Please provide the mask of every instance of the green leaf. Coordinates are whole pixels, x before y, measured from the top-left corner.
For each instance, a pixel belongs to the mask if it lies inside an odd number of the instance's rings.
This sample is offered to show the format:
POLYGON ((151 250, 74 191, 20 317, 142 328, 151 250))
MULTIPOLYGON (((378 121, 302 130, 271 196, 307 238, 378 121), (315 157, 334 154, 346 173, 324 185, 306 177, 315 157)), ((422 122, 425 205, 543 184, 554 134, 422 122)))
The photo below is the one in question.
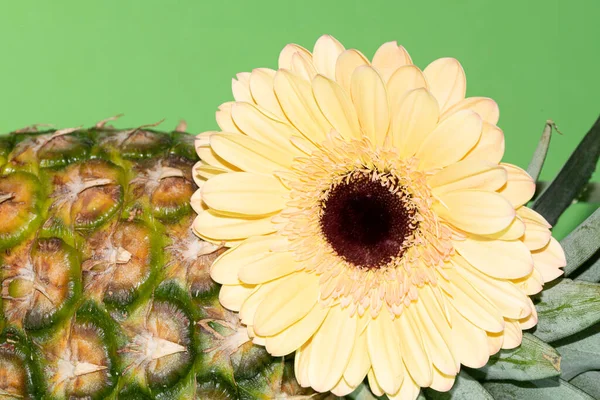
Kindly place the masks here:
POLYGON ((594 398, 600 398, 600 371, 589 371, 579 375, 572 379, 569 383, 577 387, 588 394, 594 398))
POLYGON ((584 281, 593 282, 600 282, 600 250, 579 269, 583 271, 577 275, 575 279, 584 281))
MULTIPOLYGON (((578 202, 593 203, 600 203, 600 183, 596 182, 590 182, 586 185, 585 185, 582 191, 574 201, 578 202)), ((550 182, 544 181, 538 181, 536 184, 536 193, 533 198, 535 201, 539 196, 550 184, 550 182)))
POLYGON ((542 136, 527 169, 528 174, 532 177, 534 181, 537 181, 539 177, 541 171, 547 154, 552 134, 553 127, 556 129, 556 125, 552 120, 546 121, 542 136))
POLYGON ((562 279, 558 284, 541 292, 540 301, 536 304, 539 320, 534 335, 547 342, 555 341, 579 332, 591 326, 600 321, 600 284, 581 281, 573 281, 569 279, 562 279))
POLYGON ((556 343, 557 349, 560 353, 562 357, 561 368, 561 379, 569 380, 583 372, 591 370, 600 369, 600 325, 596 325, 590 329, 556 343))
POLYGON ((432 400, 470 400, 474 399, 481 400, 494 400, 494 397, 476 380, 470 376, 463 370, 462 370, 456 378, 456 380, 451 390, 447 392, 438 392, 432 389, 425 389, 425 398, 432 400))
POLYGON ((562 213, 581 192, 591 177, 600 156, 600 117, 577 147, 561 170, 552 182, 533 204, 532 208, 544 216, 550 224, 554 225, 562 213))
POLYGON ((586 261, 593 256, 600 247, 600 240, 597 239, 600 237, 600 208, 599 208, 590 216, 565 238, 561 242, 567 260, 567 264, 564 269, 566 277, 568 276, 586 261))
POLYGON ((510 350, 502 350, 496 355, 491 357, 487 365, 480 369, 473 371, 473 375, 479 378, 487 380, 509 380, 524 381, 548 378, 560 375, 561 358, 559 353, 551 346, 529 333, 524 333, 522 344, 518 348, 510 350))
POLYGON ((514 383, 508 382, 490 382, 484 383, 484 387, 493 395, 495 400, 548 400, 552 399, 561 400, 595 400, 586 393, 565 381, 560 379, 544 379, 535 381, 514 383))
POLYGON ((351 393, 345 397, 351 400, 372 400, 383 399, 386 397, 378 397, 373 394, 370 390, 367 384, 363 382, 351 393))

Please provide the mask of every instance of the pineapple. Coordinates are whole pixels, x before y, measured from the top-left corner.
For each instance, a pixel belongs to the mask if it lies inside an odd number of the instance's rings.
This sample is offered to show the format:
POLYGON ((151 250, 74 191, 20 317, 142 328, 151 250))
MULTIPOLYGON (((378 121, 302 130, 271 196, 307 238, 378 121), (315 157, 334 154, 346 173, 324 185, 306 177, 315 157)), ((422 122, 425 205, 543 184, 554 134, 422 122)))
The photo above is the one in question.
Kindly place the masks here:
POLYGON ((114 130, 101 123, 93 128, 37 132, 31 128, 0 138, 0 399, 245 399, 313 396, 314 392, 296 385, 290 360, 273 359, 262 348, 252 345, 236 314, 223 309, 218 302, 218 287, 209 277, 209 265, 223 251, 221 247, 201 241, 189 230, 195 215, 188 202, 196 189, 190 170, 196 159, 193 136, 180 132, 163 133, 147 129, 114 130))
MULTIPOLYGON (((190 170, 196 160, 193 136, 178 131, 165 133, 145 128, 114 130, 101 123, 92 128, 38 132, 27 130, 0 137, 0 399, 332 399, 336 397, 300 387, 294 379, 293 360, 270 357, 261 346, 253 346, 236 313, 223 309, 218 300, 218 286, 209 277, 210 265, 225 249, 200 240, 189 230, 195 215, 188 202, 196 189, 190 170)), ((480 371, 463 368, 450 392, 442 393, 424 388, 418 399, 600 399, 600 332, 600 269, 599 252, 600 210, 596 212, 562 241, 569 262, 562 277, 534 299, 540 320, 536 328, 525 334, 520 348, 500 351, 480 371)), ((532 205, 553 224, 586 185, 600 155, 600 119, 561 171, 532 205)), ((528 171, 537 179, 548 149, 552 126, 548 124, 528 171)), ((376 398, 364 383, 347 399, 368 400, 376 398)))

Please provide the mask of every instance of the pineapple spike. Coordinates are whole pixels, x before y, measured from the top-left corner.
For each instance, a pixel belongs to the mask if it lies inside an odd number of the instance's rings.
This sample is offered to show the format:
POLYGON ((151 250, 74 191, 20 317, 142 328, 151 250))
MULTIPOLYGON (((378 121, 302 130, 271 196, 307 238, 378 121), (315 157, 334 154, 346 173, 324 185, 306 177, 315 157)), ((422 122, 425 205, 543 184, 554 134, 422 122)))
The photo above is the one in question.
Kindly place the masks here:
POLYGON ((184 120, 180 120, 180 121, 176 127, 175 130, 177 132, 186 132, 187 130, 187 122, 184 120))
POLYGON ((94 127, 97 129, 103 129, 106 125, 108 122, 117 120, 125 115, 123 114, 117 114, 117 115, 106 118, 96 123, 94 127))
POLYGON ((0 192, 0 204, 6 201, 10 200, 14 198, 14 193, 10 193, 2 194, 0 192))

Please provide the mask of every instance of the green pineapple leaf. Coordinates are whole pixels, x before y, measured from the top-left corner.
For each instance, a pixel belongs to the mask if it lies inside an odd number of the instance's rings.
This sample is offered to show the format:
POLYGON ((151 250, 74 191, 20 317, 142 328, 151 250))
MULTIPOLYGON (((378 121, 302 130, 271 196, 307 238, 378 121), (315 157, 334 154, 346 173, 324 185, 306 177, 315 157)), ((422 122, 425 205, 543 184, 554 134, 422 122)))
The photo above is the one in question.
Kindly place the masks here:
POLYGON ((600 249, 600 242, 597 237, 600 237, 600 207, 564 239, 561 242, 568 263, 564 269, 565 276, 569 276, 573 272, 582 265, 600 249))
POLYGON ((447 392, 438 392, 432 389, 425 389, 426 398, 432 400, 469 400, 473 399, 484 400, 494 400, 495 398, 476 380, 469 375, 463 370, 457 375, 456 380, 451 390, 447 392))
POLYGON ((492 382, 484 383, 484 387, 493 395, 495 400, 520 400, 524 399, 531 400, 566 399, 564 400, 593 400, 593 398, 583 391, 561 379, 544 379, 535 381, 514 383, 510 382, 492 382))
POLYGON ((600 393, 600 371, 589 371, 579 375, 572 379, 569 383, 576 387, 593 396, 597 396, 598 393, 600 393))
POLYGON ((583 281, 594 282, 600 282, 600 252, 599 252, 596 254, 585 263, 584 262, 583 271, 574 279, 583 281))
POLYGON ((599 118, 572 154, 561 170, 545 191, 534 202, 532 208, 544 216, 550 224, 555 225, 559 217, 571 203, 582 191, 591 177, 600 156, 600 118, 599 118))
POLYGON ((536 304, 539 320, 534 334, 539 338, 547 342, 555 341, 577 333, 597 323, 600 319, 600 284, 581 281, 574 281, 570 279, 564 279, 557 284, 541 292, 540 301, 536 304))
POLYGON ((527 170, 528 173, 536 182, 538 179, 544 164, 548 151, 552 134, 553 128, 557 130, 556 125, 552 120, 547 120, 543 132, 537 147, 529 164, 527 170))
POLYGON ((514 349, 508 350, 503 350, 491 357, 487 365, 479 370, 475 370, 472 374, 478 378, 489 380, 509 380, 523 381, 548 378, 560 375, 561 367, 561 355, 551 346, 529 333, 524 333, 522 342, 520 346, 514 349))
POLYGON ((590 329, 556 343, 557 349, 560 353, 562 357, 561 370, 561 379, 569 380, 582 373, 591 370, 596 370, 600 369, 600 326, 596 325, 590 329))

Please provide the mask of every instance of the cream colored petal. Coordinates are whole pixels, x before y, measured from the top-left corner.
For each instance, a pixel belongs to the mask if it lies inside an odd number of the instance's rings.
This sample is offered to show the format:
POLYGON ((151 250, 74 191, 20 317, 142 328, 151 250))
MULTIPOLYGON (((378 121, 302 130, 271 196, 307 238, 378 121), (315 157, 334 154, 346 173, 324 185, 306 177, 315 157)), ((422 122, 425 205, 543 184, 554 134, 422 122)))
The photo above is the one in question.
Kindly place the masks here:
POLYGON ((219 256, 213 263, 210 270, 211 278, 218 283, 232 285, 241 283, 238 278, 238 273, 240 268, 250 262, 258 258, 263 254, 270 251, 274 247, 288 240, 284 237, 272 235, 270 236, 260 236, 248 238, 235 248, 230 249, 219 256))
POLYGON ((276 97, 274 91, 274 79, 276 71, 266 68, 257 68, 252 71, 250 78, 250 91, 253 99, 256 104, 274 115, 281 120, 285 122, 286 118, 276 97))
POLYGON ((310 382, 308 376, 310 361, 311 340, 309 340, 296 351, 294 361, 294 370, 296 378, 299 384, 303 387, 310 387, 310 382))
POLYGON ((201 194, 201 190, 196 190, 190 199, 190 204, 195 213, 198 214, 208 209, 208 206, 202 201, 201 194))
POLYGON ((538 250, 531 252, 535 267, 543 276, 544 282, 548 282, 553 280, 565 273, 560 268, 566 266, 566 260, 564 252, 557 240, 551 237, 549 243, 544 247, 538 250))
POLYGON ((314 143, 317 144, 323 141, 330 130, 331 126, 320 110, 313 96, 311 84, 288 71, 284 70, 279 70, 276 74, 274 82, 275 93, 281 106, 291 123, 308 139, 314 143))
POLYGON ((439 202, 434 204, 433 209, 438 215, 460 229, 477 234, 489 234, 501 231, 510 225, 515 217, 515 210, 505 198, 493 192, 478 190, 461 190, 442 194, 438 196, 439 202))
POLYGON ((505 322, 504 338, 502 346, 503 349, 512 349, 517 347, 521 344, 522 340, 522 331, 519 322, 514 320, 506 319, 505 322))
POLYGON ((454 383, 455 379, 455 374, 449 375, 439 371, 438 369, 434 368, 433 373, 433 379, 430 388, 439 392, 445 392, 449 391, 452 387, 454 383))
POLYGON ((535 192, 535 183, 529 174, 521 168, 510 164, 503 163, 499 164, 506 169, 508 175, 507 182, 498 192, 508 199, 515 208, 522 206, 532 198, 535 192))
POLYGON ((279 68, 291 70, 292 66, 292 62, 294 54, 299 53, 309 58, 313 58, 311 54, 308 50, 303 47, 296 44, 289 44, 284 47, 280 53, 278 63, 279 68))
POLYGON ((374 55, 372 63, 380 74, 385 83, 388 80, 397 69, 408 64, 412 64, 411 57, 403 46, 399 46, 394 40, 393 42, 388 42, 381 45, 374 55))
POLYGON ((351 97, 354 104, 360 125, 365 135, 370 139, 372 143, 379 146, 383 145, 390 123, 390 116, 385 85, 377 72, 373 67, 367 66, 363 66, 356 69, 353 74, 351 80, 351 97))
POLYGON ((205 132, 196 136, 195 144, 195 148, 198 155, 203 162, 211 166, 224 170, 228 172, 235 171, 239 171, 239 168, 223 159, 223 158, 217 155, 210 147, 210 138, 215 134, 220 134, 220 132, 208 131, 210 132, 205 132))
POLYGON ((381 388, 387 393, 395 393, 399 390, 403 377, 402 357, 411 357, 411 353, 402 353, 399 344, 399 339, 394 328, 393 323, 389 314, 384 307, 379 315, 368 324, 366 329, 368 353, 376 379, 381 388))
POLYGON ((505 146, 504 135, 501 129, 494 125, 484 121, 481 136, 477 143, 467 154, 464 158, 467 159, 476 159, 488 161, 497 164, 500 162, 504 154, 505 146))
POLYGON ((255 289, 255 286, 239 285, 223 285, 220 290, 219 295, 219 300, 222 305, 226 308, 233 311, 239 311, 243 303, 252 293, 255 289))
POLYGON ((503 241, 474 236, 469 236, 464 240, 457 240, 452 242, 458 252, 472 265, 484 273, 493 277, 503 279, 517 279, 521 277, 526 276, 530 273, 533 267, 533 260, 530 252, 524 244, 520 241, 503 241))
MULTIPOLYGON (((255 314, 259 306, 270 294, 273 289, 278 285, 280 281, 276 280, 275 281, 271 281, 264 284, 257 285, 257 289, 244 301, 239 311, 239 316, 242 323, 248 326, 252 326, 255 314)), ((266 345, 266 338, 260 337, 264 342, 263 345, 266 345)), ((254 331, 252 333, 254 338, 258 337, 254 331)))
POLYGON ((344 46, 333 37, 329 35, 323 35, 316 41, 313 51, 313 60, 317 73, 318 73, 330 79, 335 80, 336 63, 339 56, 345 49, 344 46))
POLYGON ((313 307, 303 318, 298 321, 274 336, 270 336, 266 338, 266 348, 269 353, 274 356, 284 356, 299 348, 310 339, 319 328, 327 315, 329 311, 329 307, 324 307, 317 303, 313 307))
MULTIPOLYGON (((194 181, 199 187, 202 186, 197 184, 201 181, 205 181, 213 177, 223 173, 232 172, 230 170, 219 167, 217 167, 203 163, 202 165, 197 166, 194 170, 194 181)), ((239 170, 236 166, 234 170, 239 170)))
POLYGON ((318 74, 312 82, 313 93, 320 109, 323 114, 336 131, 346 140, 360 140, 362 135, 356 111, 349 96, 336 82, 318 74))
POLYGON ((492 234, 482 235, 490 239, 505 240, 511 241, 516 240, 522 238, 525 232, 525 225, 518 215, 509 225, 508 227, 501 231, 492 234))
POLYGON ((523 241, 527 247, 531 250, 537 250, 542 248, 546 246, 550 240, 551 236, 550 230, 546 227, 530 220, 525 220, 525 225, 526 229, 523 241))
POLYGON ((439 110, 437 102, 430 92, 423 88, 420 88, 409 91, 399 104, 397 109, 392 109, 392 144, 398 149, 399 153, 402 158, 408 158, 414 155, 428 136, 435 128, 438 122, 439 114, 439 110))
POLYGON ((542 275, 538 270, 534 268, 531 273, 527 276, 513 281, 520 289, 524 293, 528 295, 532 295, 538 293, 543 290, 543 285, 544 281, 542 275))
POLYGON ((281 121, 260 111, 257 107, 248 103, 237 103, 232 106, 232 116, 236 124, 242 132, 255 139, 266 144, 277 148, 295 157, 304 155, 290 141, 291 136, 300 134, 297 130, 286 122, 281 121))
POLYGON ((474 267, 461 257, 457 255, 453 258, 453 262, 456 266, 456 270, 462 277, 466 281, 472 284, 472 286, 485 295, 497 308, 501 313, 503 317, 519 319, 527 317, 531 312, 529 299, 512 281, 496 279, 484 274, 474 267))
POLYGON ((335 386, 335 387, 331 389, 331 393, 332 393, 337 396, 345 396, 353 392, 357 387, 358 386, 351 386, 346 382, 344 378, 341 378, 335 386))
POLYGON ((466 78, 463 68, 457 60, 452 58, 442 58, 434 61, 425 68, 424 73, 431 91, 438 101, 442 112, 443 112, 465 98, 466 88, 466 78))
POLYGON ((439 124, 424 141, 420 147, 416 155, 420 162, 418 167, 422 170, 428 170, 445 167, 462 159, 467 153, 471 149, 475 146, 481 135, 482 129, 482 121, 478 114, 469 110, 465 110, 456 113, 439 124))
POLYGON ((264 283, 290 274, 302 268, 301 264, 295 261, 293 253, 287 252, 273 252, 261 254, 261 257, 250 262, 240 268, 238 276, 241 281, 247 284, 255 284, 264 283))
POLYGON ((391 400, 414 400, 418 398, 420 392, 420 388, 407 372, 404 379, 402 383, 399 391, 395 394, 388 394, 388 398, 391 400))
POLYGON ((481 160, 465 159, 449 166, 429 177, 427 181, 435 195, 463 189, 474 189, 490 191, 494 191, 500 188, 506 183, 507 175, 506 170, 496 164, 481 160))
POLYGON ((430 357, 433 364, 439 369, 450 375, 457 375, 459 366, 450 349, 452 345, 451 332, 451 328, 442 312, 440 308, 435 306, 435 299, 430 291, 422 288, 419 292, 419 300, 409 307, 415 307, 416 312, 416 316, 415 320, 419 323, 424 345, 430 357))
POLYGON ((450 270, 446 272, 451 276, 451 281, 456 288, 450 301, 455 307, 457 311, 472 323, 482 329, 489 332, 501 332, 504 328, 503 318, 501 313, 491 300, 476 289, 460 274, 456 271, 450 270))
POLYGON ((239 131, 233 120, 231 116, 231 109, 234 102, 228 102, 221 105, 216 113, 216 120, 218 125, 222 131, 227 132, 239 132, 239 131))
POLYGON ((380 386, 375 376, 373 369, 370 369, 367 375, 368 377, 369 386, 374 395, 379 396, 383 396, 385 393, 383 389, 380 386))
POLYGON ((250 92, 250 73, 247 72, 237 73, 237 79, 233 78, 232 81, 232 90, 234 97, 236 101, 253 102, 252 96, 250 92))
POLYGON ((390 107, 393 113, 398 109, 402 100, 409 91, 420 88, 428 89, 426 80, 421 70, 416 65, 404 65, 396 70, 391 76, 387 82, 387 90, 390 107))
POLYGON ((396 338, 399 342, 402 356, 402 360, 406 369, 414 381, 421 387, 428 387, 431 383, 433 366, 428 354, 423 344, 423 339, 416 319, 418 318, 413 307, 407 307, 404 311, 394 322, 398 337, 396 338))
POLYGON ((364 379, 371 367, 371 362, 369 356, 367 342, 367 335, 366 331, 360 332, 360 326, 357 330, 356 338, 351 356, 345 371, 344 372, 344 379, 351 385, 355 386, 361 383, 364 379))
POLYGON ((279 285, 271 292, 270 301, 261 303, 256 313, 253 326, 256 333, 261 336, 271 336, 277 334, 305 316, 317 302, 319 294, 318 278, 312 274, 304 273, 297 273, 283 279, 279 285))
POLYGON ((356 68, 366 65, 370 65, 368 60, 360 51, 353 49, 349 49, 340 54, 336 63, 336 71, 335 80, 349 95, 351 84, 351 78, 356 68))
POLYGON ((350 317, 348 310, 343 310, 338 306, 334 306, 330 310, 325 320, 313 338, 312 343, 311 364, 309 372, 309 377, 312 387, 319 392, 329 391, 338 383, 341 378, 350 358, 355 338, 357 326, 357 316, 350 317))
POLYGON ((284 208, 288 191, 276 177, 243 172, 233 172, 216 176, 205 183, 201 190, 203 201, 213 209, 230 213, 249 215, 260 215, 271 214, 284 208))
POLYGON ((532 311, 532 313, 527 317, 518 321, 522 330, 524 330, 532 328, 537 324, 538 320, 537 310, 533 304, 530 299, 530 307, 532 311))
POLYGON ((303 79, 310 82, 314 77, 317 73, 312 62, 312 58, 305 55, 301 53, 297 52, 292 56, 292 60, 291 71, 303 79))
POLYGON ((214 152, 222 158, 244 171, 256 173, 271 174, 275 171, 289 168, 293 161, 293 156, 272 146, 263 143, 244 135, 222 134, 215 134, 211 136, 211 147, 214 152))
POLYGON ((504 336, 503 332, 495 333, 491 333, 487 332, 488 348, 488 353, 491 355, 496 354, 502 347, 504 336))
POLYGON ((549 229, 552 227, 544 217, 535 211, 527 207, 524 206, 517 209, 517 214, 525 221, 531 221, 537 224, 545 227, 549 229))
POLYGON ((480 97, 470 97, 459 102, 444 112, 440 119, 444 119, 461 110, 466 110, 466 109, 474 111, 480 115, 483 121, 496 125, 499 118, 499 108, 496 102, 490 98, 480 97))
POLYGON ((226 216, 218 214, 213 210, 208 210, 198 215, 194 222, 193 228, 196 233, 203 237, 219 240, 244 239, 253 236, 263 235, 275 232, 276 226, 271 222, 272 216, 252 218, 248 217, 242 217, 226 216))
POLYGON ((489 358, 487 338, 485 331, 475 326, 458 312, 452 305, 450 308, 452 319, 452 329, 453 341, 457 356, 463 365, 473 368, 480 368, 486 364, 489 358))

